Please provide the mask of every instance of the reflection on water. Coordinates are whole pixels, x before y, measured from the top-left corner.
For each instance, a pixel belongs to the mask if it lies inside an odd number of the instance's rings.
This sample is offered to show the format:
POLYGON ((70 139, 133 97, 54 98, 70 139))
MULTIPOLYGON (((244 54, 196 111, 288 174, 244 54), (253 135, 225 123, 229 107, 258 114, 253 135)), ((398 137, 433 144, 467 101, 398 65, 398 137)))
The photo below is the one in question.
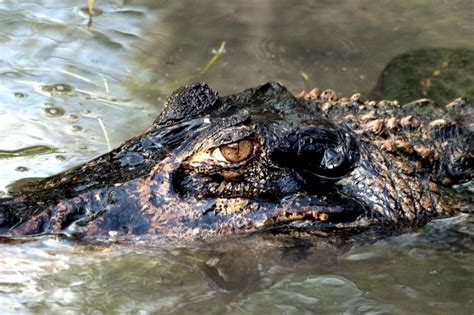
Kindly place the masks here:
MULTIPOLYGON (((468 0, 366 1, 208 1, 95 1, 101 13, 96 15, 90 28, 84 10, 87 1, 42 1, 0 2, 0 195, 13 180, 51 175, 97 155, 146 128, 160 110, 163 100, 176 86, 190 80, 203 79, 223 95, 271 80, 281 81, 294 92, 315 87, 332 88, 342 94, 369 93, 388 62, 397 56, 415 49, 440 48, 474 49, 472 12, 474 4, 468 0), (223 40, 227 50, 208 73, 197 76, 216 51, 223 40)), ((343 246, 312 240, 281 240, 255 236, 221 243, 180 248, 167 246, 91 248, 61 240, 44 239, 22 244, 0 244, 0 313, 131 313, 304 313, 473 313, 473 229, 472 214, 434 222, 417 233, 394 237, 372 244, 343 246)))
POLYGON ((63 314, 66 310, 74 313, 96 311, 104 313, 129 312, 224 313, 302 313, 306 312, 343 313, 427 313, 431 314, 468 313, 473 307, 472 267, 473 234, 463 231, 468 216, 457 217, 432 223, 417 234, 397 237, 371 244, 343 247, 316 240, 284 240, 267 237, 248 237, 195 247, 170 248, 166 246, 133 248, 120 246, 105 248, 92 248, 56 240, 46 240, 14 245, 0 244, 3 255, 0 259, 2 274, 0 280, 0 302, 7 311, 55 312, 63 314))

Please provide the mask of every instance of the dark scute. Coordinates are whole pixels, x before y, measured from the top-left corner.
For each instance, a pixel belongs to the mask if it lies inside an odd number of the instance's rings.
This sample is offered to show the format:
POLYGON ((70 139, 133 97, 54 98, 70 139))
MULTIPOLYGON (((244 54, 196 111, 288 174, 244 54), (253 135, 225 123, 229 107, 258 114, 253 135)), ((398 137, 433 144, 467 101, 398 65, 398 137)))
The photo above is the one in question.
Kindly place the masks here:
POLYGON ((192 119, 207 114, 215 108, 219 101, 218 94, 210 89, 208 85, 202 82, 197 82, 184 86, 173 93, 168 99, 162 112, 155 121, 156 124, 165 125, 183 120, 184 119, 192 119))
POLYGON ((287 89, 282 85, 278 82, 269 82, 267 83, 262 85, 256 88, 255 92, 255 96, 268 99, 277 99, 283 94, 284 94, 288 93, 287 89))
POLYGON ((12 225, 12 214, 10 208, 8 212, 7 209, 6 207, 2 207, 1 209, 0 207, 0 233, 2 228, 8 227, 12 225))
POLYGON ((295 98, 284 86, 277 82, 269 82, 257 88, 255 92, 255 95, 261 102, 271 104, 276 111, 281 112, 290 112, 296 107, 301 106, 295 98))

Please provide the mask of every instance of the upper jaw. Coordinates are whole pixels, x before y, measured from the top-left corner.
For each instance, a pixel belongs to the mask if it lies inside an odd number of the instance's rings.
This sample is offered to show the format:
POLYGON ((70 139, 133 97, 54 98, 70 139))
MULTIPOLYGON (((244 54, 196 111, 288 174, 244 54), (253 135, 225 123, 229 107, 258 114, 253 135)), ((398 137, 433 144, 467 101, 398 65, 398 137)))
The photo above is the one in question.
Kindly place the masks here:
POLYGON ((362 219, 367 218, 368 212, 366 208, 353 199, 349 197, 334 193, 330 195, 319 196, 300 194, 295 195, 288 198, 278 206, 269 223, 272 225, 298 228, 321 229, 338 229, 354 225, 362 219))

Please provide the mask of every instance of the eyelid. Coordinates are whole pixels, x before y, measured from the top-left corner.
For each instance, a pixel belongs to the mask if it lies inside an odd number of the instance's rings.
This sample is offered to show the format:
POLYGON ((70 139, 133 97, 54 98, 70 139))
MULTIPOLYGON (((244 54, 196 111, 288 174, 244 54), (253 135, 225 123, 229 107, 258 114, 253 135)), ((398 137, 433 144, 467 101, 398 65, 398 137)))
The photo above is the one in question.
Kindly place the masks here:
POLYGON ((228 145, 233 143, 237 143, 245 139, 253 136, 254 131, 247 126, 238 126, 236 127, 230 128, 226 130, 225 134, 217 134, 212 137, 212 141, 215 146, 219 147, 223 145, 228 145))

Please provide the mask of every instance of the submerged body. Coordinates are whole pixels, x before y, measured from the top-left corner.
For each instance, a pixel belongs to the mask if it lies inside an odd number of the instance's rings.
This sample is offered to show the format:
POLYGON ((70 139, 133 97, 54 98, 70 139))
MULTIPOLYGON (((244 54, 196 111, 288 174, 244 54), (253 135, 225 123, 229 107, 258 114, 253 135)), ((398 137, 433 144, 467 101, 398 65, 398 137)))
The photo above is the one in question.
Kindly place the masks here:
POLYGON ((181 239, 200 238, 258 231, 277 233, 307 233, 322 236, 352 234, 375 230, 379 235, 394 230, 420 226, 434 218, 451 215, 469 206, 457 198, 452 186, 472 179, 474 170, 473 107, 461 98, 441 108, 426 99, 403 105, 393 101, 370 102, 361 100, 358 95, 339 99, 330 89, 321 93, 316 90, 295 97, 278 83, 270 83, 229 96, 219 97, 202 82, 182 87, 170 97, 163 111, 150 129, 109 153, 64 173, 42 180, 33 188, 0 200, 0 234, 9 238, 30 235, 52 234, 91 240, 112 238, 131 239, 142 235, 181 239))

